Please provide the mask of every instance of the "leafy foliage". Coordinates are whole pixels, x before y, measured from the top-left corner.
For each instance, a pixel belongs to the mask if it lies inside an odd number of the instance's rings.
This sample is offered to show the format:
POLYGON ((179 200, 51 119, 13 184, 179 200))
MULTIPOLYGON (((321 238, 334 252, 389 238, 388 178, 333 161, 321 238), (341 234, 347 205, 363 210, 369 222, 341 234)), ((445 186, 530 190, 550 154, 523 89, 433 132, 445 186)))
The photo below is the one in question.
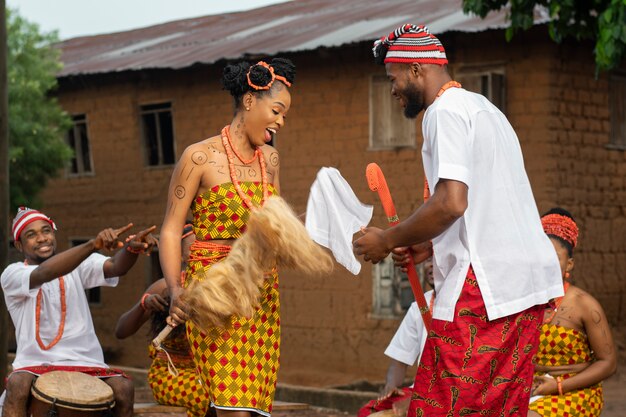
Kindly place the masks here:
POLYGON ((61 69, 60 52, 52 46, 58 40, 56 33, 42 34, 37 25, 27 22, 14 11, 7 9, 8 79, 9 112, 8 116, 9 130, 9 158, 11 210, 20 205, 38 205, 37 194, 45 185, 48 179, 58 174, 72 155, 72 150, 65 144, 64 135, 71 125, 71 120, 51 94, 57 86, 56 73, 61 69))
POLYGON ((484 18, 492 10, 499 10, 509 4, 510 8, 508 15, 511 24, 506 31, 506 37, 509 41, 518 30, 526 30, 533 26, 534 9, 538 6, 544 7, 548 12, 551 20, 548 25, 551 38, 556 42, 560 42, 567 37, 572 37, 578 40, 587 39, 596 40, 595 52, 596 66, 598 70, 608 70, 616 67, 621 63, 625 53, 626 45, 626 0, 510 0, 463 0, 463 8, 466 13, 472 12, 484 18))

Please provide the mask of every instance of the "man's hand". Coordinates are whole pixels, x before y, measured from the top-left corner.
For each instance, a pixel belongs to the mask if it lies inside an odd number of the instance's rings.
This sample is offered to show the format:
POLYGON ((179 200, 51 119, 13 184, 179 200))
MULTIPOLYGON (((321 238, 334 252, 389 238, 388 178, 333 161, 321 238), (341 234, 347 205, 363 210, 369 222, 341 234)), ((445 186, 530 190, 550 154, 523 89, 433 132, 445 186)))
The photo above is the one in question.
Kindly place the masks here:
POLYGON ((170 292, 171 303, 169 311, 169 315, 166 320, 167 324, 175 328, 178 324, 184 324, 189 318, 187 311, 187 306, 181 298, 181 296, 184 291, 183 287, 176 287, 175 289, 171 289, 170 292))
POLYGON ((158 246, 158 240, 151 233, 156 230, 156 225, 141 231, 135 235, 127 239, 127 243, 129 250, 133 253, 143 253, 149 256, 150 253, 153 247, 158 246))
POLYGON ((391 251, 384 236, 384 231, 381 229, 372 227, 362 229, 363 236, 353 242, 354 253, 358 255, 363 255, 364 260, 371 262, 374 264, 378 263, 387 257, 391 251))
POLYGON ((94 240, 94 249, 96 250, 105 249, 109 251, 112 251, 119 248, 124 246, 123 242, 118 238, 123 234, 132 228, 133 224, 129 222, 129 224, 123 227, 116 229, 109 228, 105 229, 98 233, 98 234, 94 240))
POLYGON ((425 242, 411 246, 409 252, 409 247, 395 248, 392 252, 392 256, 395 266, 399 267, 403 272, 407 273, 407 266, 413 264, 419 264, 427 260, 433 253, 432 245, 431 242, 425 242))

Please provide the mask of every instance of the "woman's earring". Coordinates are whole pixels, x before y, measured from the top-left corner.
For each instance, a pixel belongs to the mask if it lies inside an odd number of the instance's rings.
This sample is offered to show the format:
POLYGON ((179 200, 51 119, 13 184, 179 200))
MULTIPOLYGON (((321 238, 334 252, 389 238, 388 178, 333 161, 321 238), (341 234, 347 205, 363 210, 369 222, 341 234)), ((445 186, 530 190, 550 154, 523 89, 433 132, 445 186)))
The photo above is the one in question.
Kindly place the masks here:
POLYGON ((568 272, 565 273, 565 278, 568 279, 570 278, 570 273, 568 272))
POLYGON ((246 110, 248 111, 251 109, 248 107, 246 107, 246 110))

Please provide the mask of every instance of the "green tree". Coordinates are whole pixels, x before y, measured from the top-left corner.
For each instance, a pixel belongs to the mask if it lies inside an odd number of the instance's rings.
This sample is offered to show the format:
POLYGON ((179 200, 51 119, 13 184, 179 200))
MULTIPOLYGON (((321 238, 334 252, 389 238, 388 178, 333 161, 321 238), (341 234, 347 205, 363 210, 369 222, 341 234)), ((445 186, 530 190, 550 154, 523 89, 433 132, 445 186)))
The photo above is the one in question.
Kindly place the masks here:
POLYGON ((565 37, 573 37, 579 40, 590 39, 596 42, 594 51, 597 70, 607 70, 617 67, 623 60, 626 50, 626 0, 477 0, 463 0, 463 8, 466 13, 472 12, 484 18, 491 10, 499 10, 509 3, 510 9, 508 16, 511 24, 506 31, 507 40, 511 39, 518 30, 526 30, 533 26, 533 12, 536 6, 541 6, 547 9, 550 15, 549 30, 551 38, 557 42, 561 42, 565 37))
POLYGON ((58 174, 72 156, 72 150, 65 144, 64 135, 71 125, 71 120, 52 95, 57 86, 56 75, 61 68, 60 52, 53 44, 58 41, 56 33, 41 33, 38 26, 23 19, 14 11, 7 8, 8 76, 8 106, 9 138, 10 202, 12 211, 19 205, 38 205, 37 194, 45 185, 48 179, 58 174))

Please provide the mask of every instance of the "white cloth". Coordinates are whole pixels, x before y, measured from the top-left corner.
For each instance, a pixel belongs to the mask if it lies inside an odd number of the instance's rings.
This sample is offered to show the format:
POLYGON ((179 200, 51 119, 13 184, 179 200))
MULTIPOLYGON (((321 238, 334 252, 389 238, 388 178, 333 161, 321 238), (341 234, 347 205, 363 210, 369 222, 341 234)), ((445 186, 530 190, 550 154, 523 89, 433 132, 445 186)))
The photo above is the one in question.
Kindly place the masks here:
POLYGON ((540 218, 525 169, 520 144, 512 127, 504 115, 483 96, 458 88, 450 88, 426 110, 423 121, 424 144, 422 150, 423 162, 431 193, 435 194, 435 187, 441 178, 464 182, 468 187, 468 207, 464 214, 443 233, 434 239, 434 274, 437 296, 434 318, 449 321, 453 320, 455 306, 460 294, 469 265, 473 266, 490 321, 513 314, 563 295, 563 288, 560 268, 554 248, 542 229, 540 218))
POLYGON ((40 336, 44 344, 49 344, 57 335, 61 314, 59 279, 55 279, 37 288, 29 289, 30 274, 37 266, 26 265, 22 262, 10 264, 3 272, 0 279, 7 307, 15 326, 17 349, 13 365, 14 369, 45 364, 64 366, 82 366, 105 367, 102 349, 95 333, 87 299, 85 293, 85 289, 103 286, 117 286, 118 278, 104 278, 103 264, 108 258, 99 254, 92 254, 73 271, 63 277, 66 297, 66 318, 63 336, 55 346, 48 350, 42 350, 37 343, 35 335, 36 300, 38 291, 42 289, 42 296, 40 320, 40 336))
MULTIPOLYGON (((413 302, 410 307, 395 334, 384 353, 389 357, 405 364, 411 366, 419 362, 427 337, 427 332, 420 312, 416 302, 413 302)), ((424 294, 425 298, 429 303, 433 295, 433 289, 424 294)))
POLYGON ((372 217, 373 207, 360 202, 347 182, 337 169, 325 167, 320 169, 314 182, 311 187, 307 205, 305 226, 311 238, 317 243, 330 249, 337 262, 356 275, 360 272, 361 265, 353 253, 352 240, 355 233, 359 231, 361 227, 368 225, 372 217))

